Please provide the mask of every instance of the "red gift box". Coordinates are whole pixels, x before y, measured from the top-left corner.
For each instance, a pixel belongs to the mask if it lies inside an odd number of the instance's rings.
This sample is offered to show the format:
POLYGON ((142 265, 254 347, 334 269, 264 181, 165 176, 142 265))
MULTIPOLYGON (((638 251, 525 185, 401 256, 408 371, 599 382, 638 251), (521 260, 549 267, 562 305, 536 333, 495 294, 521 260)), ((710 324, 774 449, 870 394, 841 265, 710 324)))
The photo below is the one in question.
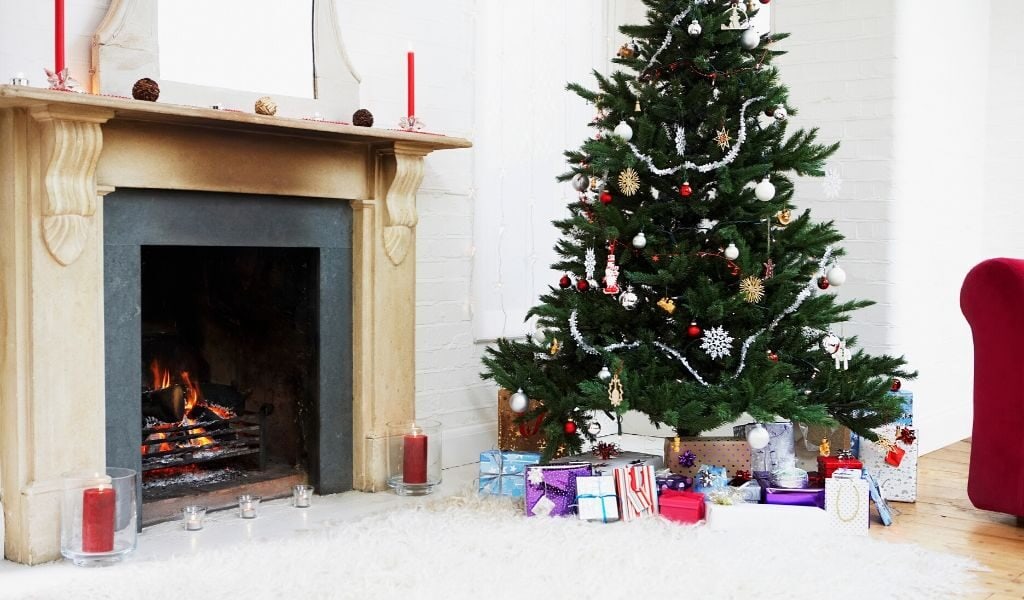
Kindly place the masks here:
POLYGON ((703 493, 669 490, 664 490, 659 500, 661 515, 667 519, 683 523, 697 523, 705 518, 705 497, 703 493))
POLYGON ((897 444, 893 444, 888 450, 886 454, 885 461, 888 464, 895 467, 899 467, 906 452, 904 449, 900 448, 897 444))
POLYGON ((863 465, 861 461, 854 457, 849 457, 845 456, 818 456, 818 470, 821 475, 826 478, 832 477, 834 471, 841 468, 846 469, 863 469, 863 465))

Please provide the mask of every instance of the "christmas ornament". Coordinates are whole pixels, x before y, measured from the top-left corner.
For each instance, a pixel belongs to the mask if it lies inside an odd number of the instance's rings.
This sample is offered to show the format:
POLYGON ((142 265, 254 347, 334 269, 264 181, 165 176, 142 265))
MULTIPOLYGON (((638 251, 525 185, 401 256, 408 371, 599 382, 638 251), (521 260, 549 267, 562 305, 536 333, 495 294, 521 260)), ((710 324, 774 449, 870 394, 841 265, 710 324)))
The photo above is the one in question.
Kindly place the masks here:
POLYGON ((823 290, 827 290, 831 284, 829 280, 826 276, 822 276, 817 279, 817 285, 819 289, 823 290))
POLYGON ((660 191, 656 188, 652 187, 650 190, 651 197, 655 200, 658 200, 660 197, 660 191))
MULTIPOLYGON (((678 455, 678 461, 680 466, 685 468, 689 468, 695 466, 697 457, 691 450, 686 450, 678 455)), ((678 448, 676 450, 678 453, 678 448)))
POLYGON ((573 435, 576 433, 577 429, 575 422, 571 421, 566 421, 564 425, 564 430, 567 435, 573 435))
POLYGON ((697 227, 698 232, 706 234, 710 232, 719 222, 716 220, 712 220, 704 218, 698 222, 697 227))
POLYGON ((603 366, 597 375, 598 379, 603 382, 608 382, 612 378, 612 374, 607 366, 603 366))
POLYGON ((736 260, 739 256, 740 253, 738 248, 736 247, 734 243, 729 243, 725 250, 723 251, 723 255, 726 259, 731 260, 736 260))
POLYGON ((619 272, 619 268, 615 263, 615 256, 614 252, 610 251, 607 259, 605 273, 605 282, 604 293, 608 295, 613 295, 618 294, 620 290, 617 281, 619 272))
POLYGON ((779 360, 779 356, 777 353, 773 352, 770 350, 768 350, 767 353, 769 359, 773 362, 778 362, 779 360))
POLYGON ((785 209, 776 213, 775 217, 778 223, 782 226, 786 226, 791 223, 792 219, 792 211, 789 209, 785 209))
POLYGON ((718 326, 704 331, 700 348, 705 351, 711 359, 715 359, 731 355, 731 345, 734 340, 722 326, 718 326))
POLYGON ((602 182, 598 177, 594 176, 589 177, 590 186, 590 190, 597 191, 601 186, 602 182))
POLYGON ((609 402, 613 407, 617 407, 621 405, 623 401, 623 390, 621 381, 617 372, 613 377, 608 386, 609 402))
POLYGON ((524 413, 527 411, 529 403, 529 398, 520 387, 516 392, 510 396, 508 401, 510 410, 515 413, 520 414, 524 413))
POLYGON ((891 388, 890 388, 892 392, 897 392, 901 390, 902 384, 901 380, 895 377, 892 381, 891 388))
POLYGON ((585 279, 589 281, 594 281, 596 265, 596 254, 594 248, 588 248, 585 253, 584 268, 585 266, 585 279))
POLYGON ((765 448, 770 442, 770 435, 767 429, 762 424, 758 423, 753 427, 751 428, 746 437, 747 443, 755 450, 759 450, 765 448))
POLYGON ((772 259, 770 258, 763 263, 764 272, 763 273, 763 279, 766 280, 770 279, 774 276, 775 270, 775 265, 772 259))
POLYGON ((847 276, 844 270, 839 265, 835 265, 827 272, 826 277, 830 285, 838 287, 843 285, 845 283, 847 276))
POLYGON ((80 84, 77 80, 70 76, 70 71, 66 67, 56 72, 47 68, 43 68, 49 84, 49 89, 60 91, 77 92, 81 92, 80 84))
POLYGON ((852 357, 852 353, 847 346, 844 339, 840 339, 838 346, 832 354, 832 356, 835 362, 835 368, 844 370, 844 371, 849 369, 849 361, 852 357))
POLYGON ((726 150, 729 146, 731 142, 731 138, 728 130, 724 127, 716 132, 715 141, 721 150, 726 150))
POLYGON ((592 454, 602 460, 607 461, 621 453, 621 449, 618 444, 605 442, 598 442, 592 450, 592 454))
POLYGON ((750 50, 757 48, 760 43, 760 34, 753 28, 748 28, 742 33, 740 42, 743 48, 750 50))
POLYGON ((663 297, 657 302, 657 306, 659 307, 670 315, 674 313, 676 309, 675 303, 673 299, 667 297, 663 297))
POLYGON ((632 196, 638 192, 640 185, 640 179, 636 171, 632 167, 628 167, 620 173, 618 177, 618 182, 619 188, 626 197, 632 196))
POLYGON ((568 289, 571 285, 571 280, 568 274, 564 274, 559 281, 559 287, 562 289, 568 289))
POLYGON ((599 198, 602 203, 607 205, 612 202, 612 194, 606 190, 601 192, 599 198))
POLYGON ((770 0, 760 0, 760 3, 763 4, 769 4, 770 2, 770 0))
POLYGON ((749 28, 749 20, 746 11, 742 8, 738 2, 733 2, 729 10, 730 19, 728 23, 720 25, 722 30, 745 30, 749 28))
POLYGON ((772 116, 778 121, 783 121, 788 118, 788 114, 785 108, 779 105, 774 111, 772 116))
POLYGON ((588 422, 587 430, 588 434, 595 437, 600 434, 602 428, 599 422, 595 421, 588 422))
POLYGON ((152 79, 148 78, 141 78, 132 86, 132 96, 134 99, 152 102, 154 102, 158 99, 160 92, 158 83, 152 79))
POLYGON ((691 322, 687 329, 687 336, 691 338, 696 338, 700 336, 703 330, 698 326, 696 322, 691 322))
POLYGON ((630 59, 634 58, 636 54, 636 49, 629 43, 624 44, 618 49, 617 54, 618 57, 624 59, 630 59))
POLYGON ((825 176, 823 179, 822 186, 825 197, 829 199, 834 199, 839 197, 842 187, 843 182, 838 169, 829 167, 825 171, 825 176))
POLYGON ((689 197, 693 194, 693 190, 689 182, 685 182, 679 187, 679 192, 682 197, 689 197))
POLYGON ((366 109, 359 109, 353 112, 352 121, 355 126, 366 127, 372 127, 374 122, 374 118, 371 112, 366 109))
POLYGON ((561 346, 559 340, 553 337, 549 347, 549 353, 553 356, 557 354, 560 350, 561 346))
POLYGON ((832 333, 828 333, 822 340, 821 345, 825 352, 831 355, 835 353, 839 348, 841 341, 839 337, 832 333))
POLYGON ((630 141, 633 135, 633 130, 627 122, 621 121, 613 130, 613 135, 621 139, 626 142, 630 141))
POLYGON ((263 96, 256 100, 254 108, 256 114, 271 116, 275 115, 278 107, 271 97, 267 96, 263 96))
POLYGON ((739 287, 741 294, 746 302, 751 303, 755 303, 759 302, 764 298, 765 292, 763 281, 759 278, 755 276, 749 276, 741 280, 739 287))
POLYGON ((640 232, 633 237, 632 243, 633 247, 638 249, 642 249, 646 247, 647 241, 644 232, 640 232))
POLYGON ((572 187, 578 192, 583 193, 587 191, 590 184, 589 179, 585 174, 579 173, 572 178, 571 183, 572 187))
POLYGON ((634 293, 631 285, 620 297, 619 300, 620 304, 627 310, 632 310, 636 308, 639 300, 637 294, 634 293))
POLYGON ((774 198, 776 191, 775 187, 766 175, 755 187, 755 195, 758 200, 766 202, 771 200, 774 198))
POLYGON ((697 20, 692 20, 687 29, 688 34, 693 37, 697 37, 701 35, 702 31, 702 28, 700 24, 697 20))
POLYGON ((590 286, 586 279, 579 279, 576 285, 578 292, 587 292, 590 286))
POLYGON ((635 105, 634 112, 638 113, 641 112, 640 100, 638 98, 635 103, 635 105))

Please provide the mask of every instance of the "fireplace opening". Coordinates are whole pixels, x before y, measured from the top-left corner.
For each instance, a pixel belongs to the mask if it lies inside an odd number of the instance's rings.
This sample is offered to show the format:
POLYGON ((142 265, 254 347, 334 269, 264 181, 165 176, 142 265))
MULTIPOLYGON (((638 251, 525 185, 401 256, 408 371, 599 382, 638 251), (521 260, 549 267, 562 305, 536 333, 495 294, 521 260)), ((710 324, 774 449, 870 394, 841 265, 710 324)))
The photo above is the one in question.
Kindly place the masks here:
POLYGON ((293 485, 308 480, 311 447, 315 442, 318 377, 318 250, 307 248, 141 246, 141 338, 140 377, 142 493, 147 522, 171 516, 181 502, 165 502, 200 493, 220 497, 225 505, 233 501, 235 488, 257 486, 264 496, 285 496, 293 485), (163 502, 167 511, 152 505, 163 502))

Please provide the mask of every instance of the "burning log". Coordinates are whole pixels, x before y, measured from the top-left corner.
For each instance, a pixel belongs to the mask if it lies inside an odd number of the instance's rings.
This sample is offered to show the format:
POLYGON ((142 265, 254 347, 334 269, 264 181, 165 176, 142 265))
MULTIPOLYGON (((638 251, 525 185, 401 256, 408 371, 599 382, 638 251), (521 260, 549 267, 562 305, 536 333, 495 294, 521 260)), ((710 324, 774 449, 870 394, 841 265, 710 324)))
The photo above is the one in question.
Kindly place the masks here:
POLYGON ((235 386, 206 382, 199 384, 200 391, 206 403, 226 408, 237 414, 242 414, 245 410, 245 403, 249 393, 240 392, 235 386))
POLYGON ((143 417, 151 417, 166 423, 178 423, 184 418, 186 406, 184 388, 178 384, 156 390, 143 392, 141 402, 143 417))

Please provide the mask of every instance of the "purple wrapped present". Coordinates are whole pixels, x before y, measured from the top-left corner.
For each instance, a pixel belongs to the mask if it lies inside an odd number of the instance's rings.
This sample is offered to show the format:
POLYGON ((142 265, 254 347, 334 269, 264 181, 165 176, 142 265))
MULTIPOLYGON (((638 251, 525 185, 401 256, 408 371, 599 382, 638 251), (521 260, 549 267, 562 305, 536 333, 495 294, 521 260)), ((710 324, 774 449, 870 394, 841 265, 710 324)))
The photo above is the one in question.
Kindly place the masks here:
POLYGON ((691 488, 693 484, 693 479, 692 477, 664 471, 656 474, 655 479, 659 495, 666 490, 681 491, 685 491, 691 488))
POLYGON ((761 487, 761 503, 766 504, 817 507, 825 510, 825 488, 811 488, 797 489, 772 487, 766 478, 760 477, 756 479, 761 487))
POLYGON ((586 463, 575 463, 573 464, 543 465, 527 466, 526 471, 525 505, 527 516, 566 516, 575 514, 577 492, 576 477, 593 475, 593 466, 586 463))

